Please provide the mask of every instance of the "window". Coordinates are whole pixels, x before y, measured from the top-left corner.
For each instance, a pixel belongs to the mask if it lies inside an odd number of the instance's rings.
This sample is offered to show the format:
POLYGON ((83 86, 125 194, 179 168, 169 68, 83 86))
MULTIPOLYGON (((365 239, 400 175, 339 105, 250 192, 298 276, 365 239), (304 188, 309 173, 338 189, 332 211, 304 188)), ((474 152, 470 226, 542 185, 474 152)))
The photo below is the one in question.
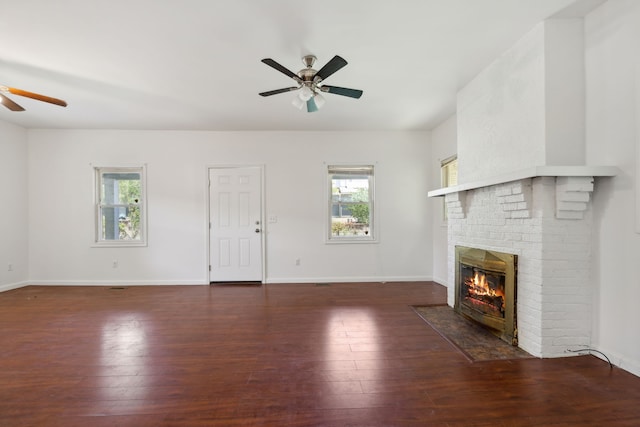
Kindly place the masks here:
POLYGON ((121 167, 117 168, 101 167, 95 167, 96 183, 96 243, 100 245, 123 246, 144 246, 146 242, 145 197, 144 167, 121 167))
MULTIPOLYGON (((457 185, 458 177, 458 165, 457 156, 455 155, 441 161, 441 184, 443 188, 457 185)), ((442 220, 446 222, 448 218, 447 213, 447 209, 443 196, 442 201, 442 220)))
POLYGON ((370 165, 354 166, 345 166, 329 165, 328 170, 329 212, 328 242, 369 242, 375 240, 374 225, 374 166, 370 165))
POLYGON ((457 177, 458 167, 457 156, 453 156, 446 159, 441 162, 441 183, 443 188, 457 185, 457 177))

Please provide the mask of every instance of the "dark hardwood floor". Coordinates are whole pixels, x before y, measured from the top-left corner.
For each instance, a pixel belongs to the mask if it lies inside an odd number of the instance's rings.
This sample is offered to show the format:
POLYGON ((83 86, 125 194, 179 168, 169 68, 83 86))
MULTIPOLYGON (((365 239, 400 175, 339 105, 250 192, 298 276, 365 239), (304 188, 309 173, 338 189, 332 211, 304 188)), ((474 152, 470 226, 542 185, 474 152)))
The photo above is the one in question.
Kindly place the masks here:
POLYGON ((590 356, 540 360, 532 359, 472 363, 413 312, 410 306, 445 302, 445 288, 430 282, 311 285, 307 283, 254 286, 173 286, 113 288, 99 287, 28 287, 0 293, 0 426, 390 426, 636 426, 640 424, 640 378, 590 356))

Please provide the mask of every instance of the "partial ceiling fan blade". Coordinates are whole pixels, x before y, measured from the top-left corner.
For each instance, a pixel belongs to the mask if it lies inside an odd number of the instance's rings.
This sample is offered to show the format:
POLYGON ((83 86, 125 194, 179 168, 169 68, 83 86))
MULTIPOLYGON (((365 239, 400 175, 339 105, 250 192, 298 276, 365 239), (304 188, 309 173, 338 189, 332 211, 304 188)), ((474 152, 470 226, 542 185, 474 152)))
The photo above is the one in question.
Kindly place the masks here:
POLYGON ((8 91, 13 94, 34 99, 37 100, 65 107, 68 105, 65 101, 55 98, 19 89, 10 87, 7 87, 8 91))
POLYGON ((307 101, 307 112, 309 112, 309 113, 318 111, 318 108, 316 103, 313 97, 307 101))
POLYGON ((294 73, 277 62, 270 58, 265 58, 260 61, 271 67, 277 70, 298 82, 302 82, 298 75, 294 73))
POLYGON ((0 103, 1 103, 7 108, 12 111, 25 111, 23 107, 11 100, 11 99, 0 93, 0 103))
POLYGON ((353 89, 334 86, 324 85, 320 89, 322 92, 326 92, 339 95, 355 98, 357 99, 361 97, 364 91, 353 89))
POLYGON ((334 73, 342 68, 347 65, 347 61, 340 56, 336 55, 315 74, 314 79, 324 80, 334 73))
POLYGON ((259 95, 265 97, 278 94, 292 91, 300 89, 300 87, 288 87, 290 88, 285 88, 259 93, 259 95))

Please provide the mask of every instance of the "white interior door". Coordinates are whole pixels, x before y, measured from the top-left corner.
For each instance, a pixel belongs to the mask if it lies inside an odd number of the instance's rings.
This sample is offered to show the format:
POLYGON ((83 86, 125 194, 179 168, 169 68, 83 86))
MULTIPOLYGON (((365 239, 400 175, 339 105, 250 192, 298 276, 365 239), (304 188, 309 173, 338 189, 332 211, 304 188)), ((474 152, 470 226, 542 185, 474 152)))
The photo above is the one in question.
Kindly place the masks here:
POLYGON ((261 167, 230 167, 228 168, 213 168, 209 170, 210 204, 209 208, 210 228, 210 282, 247 281, 262 281, 262 253, 261 174, 261 167))

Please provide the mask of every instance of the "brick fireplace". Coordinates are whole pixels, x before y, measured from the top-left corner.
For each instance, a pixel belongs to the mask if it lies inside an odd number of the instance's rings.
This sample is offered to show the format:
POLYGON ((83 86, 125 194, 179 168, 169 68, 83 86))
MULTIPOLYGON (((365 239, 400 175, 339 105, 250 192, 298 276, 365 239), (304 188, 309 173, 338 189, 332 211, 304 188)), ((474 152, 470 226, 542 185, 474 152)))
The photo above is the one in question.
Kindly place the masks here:
POLYGON ((594 224, 590 200, 597 177, 617 175, 616 166, 586 166, 586 153, 584 33, 583 21, 578 18, 553 18, 541 22, 482 71, 458 93, 456 109, 456 133, 451 155, 457 154, 459 185, 429 192, 430 197, 444 197, 448 214, 448 256, 447 269, 448 303, 453 307, 455 303, 455 247, 460 246, 517 255, 516 302, 514 315, 517 320, 518 346, 537 357, 567 356, 566 350, 590 345, 592 304, 591 287, 591 235, 594 224))
POLYGON ((541 168, 518 179, 454 187, 433 191, 429 196, 444 196, 448 214, 448 304, 455 306, 456 245, 517 255, 517 299, 516 306, 518 346, 537 357, 555 357, 567 355, 566 349, 589 345, 591 333, 591 293, 589 276, 591 253, 590 246, 593 223, 589 200, 594 189, 594 177, 614 174, 614 170, 607 167, 567 167, 563 169, 573 176, 561 176, 558 168, 541 168))

